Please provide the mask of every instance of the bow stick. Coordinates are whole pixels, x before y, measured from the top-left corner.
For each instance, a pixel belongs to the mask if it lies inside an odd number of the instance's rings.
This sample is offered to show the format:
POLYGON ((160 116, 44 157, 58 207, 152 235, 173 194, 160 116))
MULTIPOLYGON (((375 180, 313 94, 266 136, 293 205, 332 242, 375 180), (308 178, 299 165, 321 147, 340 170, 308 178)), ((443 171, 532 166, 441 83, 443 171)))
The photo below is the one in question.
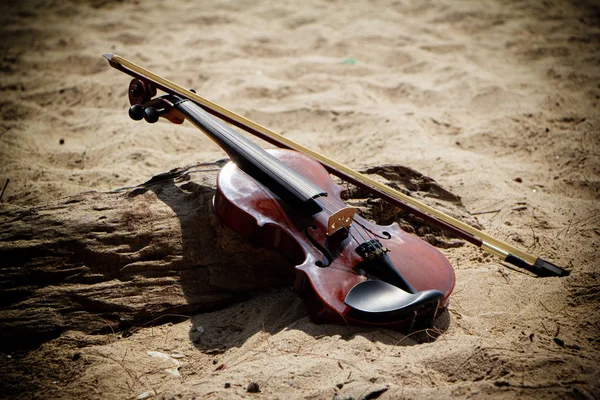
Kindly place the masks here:
POLYGON ((278 147, 290 149, 309 155, 321 163, 330 173, 371 193, 402 209, 436 225, 452 234, 473 244, 511 264, 528 270, 539 276, 565 276, 570 275, 568 271, 546 260, 528 253, 489 235, 467 224, 431 207, 388 186, 378 182, 368 177, 272 131, 246 118, 208 100, 185 88, 147 70, 115 54, 105 53, 104 57, 108 60, 111 66, 119 70, 169 94, 184 98, 194 102, 210 113, 278 147))

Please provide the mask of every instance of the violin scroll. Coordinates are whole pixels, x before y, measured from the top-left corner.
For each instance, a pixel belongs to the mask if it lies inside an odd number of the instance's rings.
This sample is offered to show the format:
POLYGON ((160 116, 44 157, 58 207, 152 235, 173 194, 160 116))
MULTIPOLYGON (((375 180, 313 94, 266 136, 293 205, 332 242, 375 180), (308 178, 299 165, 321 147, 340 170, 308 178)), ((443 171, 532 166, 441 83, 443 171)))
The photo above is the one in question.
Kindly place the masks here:
POLYGON ((153 97, 157 95, 157 91, 155 87, 148 83, 142 80, 138 79, 134 79, 130 81, 128 93, 129 100, 131 105, 140 104, 150 101, 153 97))
POLYGON ((174 96, 170 95, 163 96, 153 99, 157 93, 157 89, 149 83, 140 79, 134 79, 130 82, 128 93, 131 106, 128 111, 130 118, 136 121, 144 120, 149 123, 156 123, 161 116, 173 123, 177 124, 181 124, 185 121, 183 115, 174 108, 174 104, 177 100, 174 96))

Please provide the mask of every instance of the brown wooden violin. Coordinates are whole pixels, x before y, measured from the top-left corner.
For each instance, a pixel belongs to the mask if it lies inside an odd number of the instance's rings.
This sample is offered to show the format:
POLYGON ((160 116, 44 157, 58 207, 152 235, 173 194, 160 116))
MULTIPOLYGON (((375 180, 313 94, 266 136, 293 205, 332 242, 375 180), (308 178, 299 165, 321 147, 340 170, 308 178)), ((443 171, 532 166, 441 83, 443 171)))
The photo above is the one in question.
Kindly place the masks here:
POLYGON ((361 217, 341 199, 342 188, 331 179, 329 173, 333 173, 378 195, 428 220, 514 264, 545 275, 565 276, 568 272, 546 261, 527 254, 412 199, 406 203, 400 193, 376 182, 274 133, 116 55, 105 54, 112 66, 134 77, 129 86, 130 114, 131 119, 155 123, 161 116, 175 123, 182 123, 186 118, 222 147, 232 160, 219 173, 214 203, 216 212, 223 221, 237 231, 263 245, 278 248, 297 268, 295 287, 303 298, 313 320, 317 322, 380 325, 397 329, 410 329, 416 321, 431 321, 444 308, 455 283, 453 268, 440 251, 424 241, 401 230, 397 224, 379 226, 361 217), (264 150, 238 133, 213 115, 288 149, 264 150), (155 98, 157 87, 169 94, 155 98))

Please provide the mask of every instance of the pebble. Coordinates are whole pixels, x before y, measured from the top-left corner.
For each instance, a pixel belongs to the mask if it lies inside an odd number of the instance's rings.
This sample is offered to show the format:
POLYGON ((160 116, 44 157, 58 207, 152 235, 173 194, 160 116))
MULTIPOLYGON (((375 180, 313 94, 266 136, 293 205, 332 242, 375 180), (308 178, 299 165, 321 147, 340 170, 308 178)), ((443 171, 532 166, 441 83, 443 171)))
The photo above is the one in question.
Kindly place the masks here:
POLYGON ((256 393, 260 392, 260 388, 257 382, 250 382, 246 390, 249 393, 256 393))

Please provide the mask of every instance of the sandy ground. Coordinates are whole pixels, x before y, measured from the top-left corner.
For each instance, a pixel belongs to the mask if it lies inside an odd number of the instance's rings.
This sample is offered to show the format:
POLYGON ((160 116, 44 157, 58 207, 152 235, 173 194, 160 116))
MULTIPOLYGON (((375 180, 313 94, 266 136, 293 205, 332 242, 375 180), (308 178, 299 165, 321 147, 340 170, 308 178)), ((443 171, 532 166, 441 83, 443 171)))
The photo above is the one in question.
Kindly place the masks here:
POLYGON ((599 398, 600 390, 599 246, 600 242, 600 67, 600 7, 563 1, 393 1, 351 2, 308 0, 297 2, 215 1, 47 1, 5 2, 1 3, 0 183, 10 180, 1 202, 26 206, 90 190, 104 191, 137 184, 174 167, 223 158, 221 150, 189 124, 179 127, 164 121, 152 126, 131 121, 127 115, 127 77, 108 66, 100 54, 111 51, 134 61, 307 146, 353 167, 391 163, 413 167, 458 195, 487 232, 571 269, 571 277, 539 279, 504 267, 472 246, 442 250, 454 265, 457 279, 444 332, 435 340, 383 330, 311 324, 299 299, 288 288, 279 288, 223 310, 195 316, 188 322, 141 329, 128 338, 118 334, 94 337, 71 331, 33 351, 2 354, 2 393, 8 398, 305 398, 515 398, 599 398), (166 360, 148 351, 170 355, 166 360))

